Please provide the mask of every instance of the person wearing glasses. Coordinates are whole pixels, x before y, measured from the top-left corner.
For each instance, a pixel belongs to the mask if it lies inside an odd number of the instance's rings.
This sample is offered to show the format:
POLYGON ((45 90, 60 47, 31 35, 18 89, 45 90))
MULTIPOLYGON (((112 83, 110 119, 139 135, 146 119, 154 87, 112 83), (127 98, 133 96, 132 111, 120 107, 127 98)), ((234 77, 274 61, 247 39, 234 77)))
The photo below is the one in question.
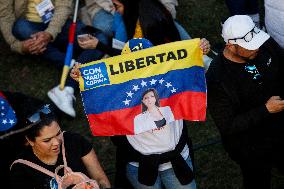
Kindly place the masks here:
MULTIPOLYGON (((68 166, 75 172, 81 172, 87 175, 92 179, 95 179, 102 188, 110 188, 110 183, 101 166, 98 160, 95 152, 90 143, 80 135, 68 132, 63 133, 61 129, 58 121, 49 104, 46 104, 33 114, 27 117, 27 123, 33 126, 25 132, 25 137, 29 145, 27 149, 17 158, 19 159, 23 159, 38 165, 45 169, 54 173, 55 169, 60 165, 63 165, 66 161, 68 166)), ((54 177, 52 177, 33 168, 25 164, 14 162, 11 167, 11 188, 39 188, 44 189, 57 188, 57 183, 54 177)))
POLYGON ((223 144, 230 157, 239 164, 243 176, 244 188, 248 189, 261 188, 269 189, 271 186, 271 171, 272 167, 283 167, 284 125, 284 83, 283 85, 284 69, 283 65, 284 55, 279 46, 268 34, 263 31, 258 29, 250 17, 245 15, 236 15, 229 18, 223 23, 222 36, 226 44, 222 54, 219 54, 212 62, 206 75, 208 91, 208 108, 220 132, 223 144))

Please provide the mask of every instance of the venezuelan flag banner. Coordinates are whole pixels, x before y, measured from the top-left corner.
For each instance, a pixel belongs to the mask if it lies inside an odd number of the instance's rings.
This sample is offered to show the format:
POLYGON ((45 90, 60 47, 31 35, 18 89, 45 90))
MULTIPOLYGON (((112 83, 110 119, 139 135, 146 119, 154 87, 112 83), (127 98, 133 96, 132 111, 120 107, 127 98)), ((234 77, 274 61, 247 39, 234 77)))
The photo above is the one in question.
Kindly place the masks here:
MULTIPOLYGON (((194 121, 204 121, 206 116, 206 94, 205 71, 202 59, 202 52, 199 46, 200 39, 193 39, 165 44, 142 50, 81 65, 80 69, 81 75, 79 79, 81 93, 86 113, 88 118, 92 133, 97 136, 126 135, 130 135, 137 134, 154 129, 159 128, 175 120, 183 119, 194 121)), ((143 44, 139 43, 134 48, 139 48, 143 44)))

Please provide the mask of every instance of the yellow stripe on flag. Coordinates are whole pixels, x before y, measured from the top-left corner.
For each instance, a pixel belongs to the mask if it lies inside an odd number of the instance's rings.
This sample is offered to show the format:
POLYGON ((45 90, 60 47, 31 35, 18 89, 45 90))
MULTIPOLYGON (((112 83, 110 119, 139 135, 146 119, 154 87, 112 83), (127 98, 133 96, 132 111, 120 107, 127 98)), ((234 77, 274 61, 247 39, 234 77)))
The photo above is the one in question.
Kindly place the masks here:
MULTIPOLYGON (((157 46, 150 48, 130 53, 96 61, 87 64, 81 65, 81 68, 100 63, 105 63, 107 68, 110 84, 117 84, 126 82, 130 80, 144 78, 161 74, 165 74, 169 71, 188 68, 193 66, 197 66, 204 67, 202 59, 202 51, 199 46, 200 39, 194 39, 190 40, 180 41, 157 46)), ((83 91, 83 79, 84 78, 80 77, 80 87, 83 91)))

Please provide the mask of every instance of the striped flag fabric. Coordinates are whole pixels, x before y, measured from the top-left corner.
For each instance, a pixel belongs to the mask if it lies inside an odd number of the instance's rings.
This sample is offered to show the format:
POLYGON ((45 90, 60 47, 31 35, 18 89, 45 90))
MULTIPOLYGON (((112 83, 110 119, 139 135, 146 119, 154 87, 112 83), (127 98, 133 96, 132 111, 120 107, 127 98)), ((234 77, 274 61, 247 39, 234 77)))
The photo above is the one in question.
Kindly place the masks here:
MULTIPOLYGON (((88 118, 92 133, 97 136, 130 135, 142 133, 158 127, 158 123, 152 119, 148 110, 152 102, 148 104, 144 101, 148 95, 152 97, 158 110, 165 119, 166 124, 172 121, 182 119, 194 121, 204 121, 206 116, 206 94, 205 71, 202 59, 202 52, 199 46, 200 39, 191 39, 193 40, 180 41, 157 46, 137 51, 127 54, 113 57, 85 64, 80 67, 81 76, 79 80, 81 93, 86 114, 88 118)), ((138 42, 130 49, 140 49, 143 44, 138 42)))
POLYGON ((14 111, 7 100, 2 92, 0 90, 0 132, 9 130, 10 129, 16 125, 17 121, 16 115, 14 111))

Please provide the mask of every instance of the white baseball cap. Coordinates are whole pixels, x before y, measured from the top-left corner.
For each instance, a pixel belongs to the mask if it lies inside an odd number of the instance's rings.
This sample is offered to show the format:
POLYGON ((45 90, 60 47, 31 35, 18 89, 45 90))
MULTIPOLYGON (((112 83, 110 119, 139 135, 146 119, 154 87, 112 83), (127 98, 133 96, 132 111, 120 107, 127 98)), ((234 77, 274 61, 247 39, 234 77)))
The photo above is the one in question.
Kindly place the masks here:
POLYGON ((264 42, 268 40, 270 36, 268 34, 261 30, 257 28, 252 20, 249 16, 245 15, 235 15, 230 17, 224 22, 222 30, 222 36, 225 42, 227 43, 236 44, 248 50, 255 50, 259 48, 264 42), (245 40, 248 38, 250 40, 245 40), (246 35, 246 39, 244 38, 246 35))

